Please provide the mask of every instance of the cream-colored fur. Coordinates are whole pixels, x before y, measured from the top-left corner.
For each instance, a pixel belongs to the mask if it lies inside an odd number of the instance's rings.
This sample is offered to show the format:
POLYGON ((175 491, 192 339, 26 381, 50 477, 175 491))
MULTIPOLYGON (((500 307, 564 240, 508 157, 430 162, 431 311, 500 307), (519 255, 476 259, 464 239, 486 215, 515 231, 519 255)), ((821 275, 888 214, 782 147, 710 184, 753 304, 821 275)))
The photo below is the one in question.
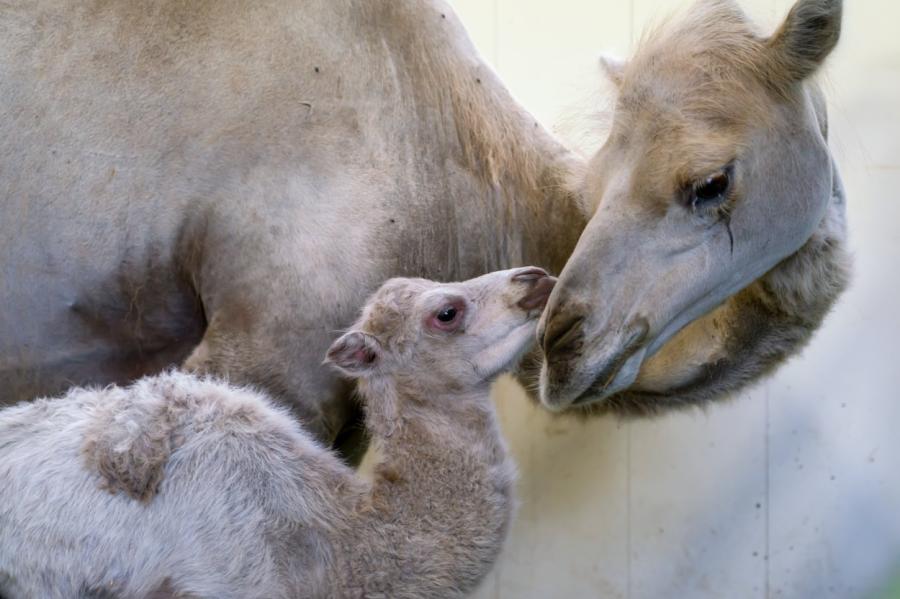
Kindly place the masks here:
MULTIPOLYGON (((824 145, 824 108, 808 78, 838 39, 841 1, 801 0, 775 36, 759 37, 732 1, 702 0, 689 19, 648 35, 633 61, 616 70, 620 93, 610 145, 586 162, 559 144, 517 103, 477 54, 450 7, 439 0, 104 1, 94 0, 17 0, 0 10, 0 382, 4 403, 62 392, 68 385, 122 383, 174 364, 264 388, 328 445, 355 416, 350 385, 319 363, 335 331, 350 325, 356 307, 381 281, 396 275, 458 280, 514 265, 536 263, 564 276, 547 318, 579 312, 587 328, 578 354, 549 350, 543 400, 559 409, 576 400, 640 414, 721 397, 772 369, 801 348, 842 285, 801 282, 826 272, 843 279, 842 234, 826 234, 831 251, 804 251, 828 213, 843 224, 843 203, 828 204, 837 174, 824 145), (743 184, 726 228, 676 206, 676 192, 736 158, 743 184), (827 295, 805 296, 817 317, 788 334, 792 320, 751 300, 773 270, 797 256, 794 283, 827 295)), ((534 388, 543 359, 538 353, 520 378, 534 388)))
POLYGON ((63 392, 70 384, 122 383, 186 360, 189 368, 261 387, 285 405, 323 442, 331 443, 355 410, 350 385, 320 363, 335 331, 348 327, 364 298, 390 276, 422 276, 442 280, 464 280, 492 270, 533 263, 559 272, 584 223, 573 196, 559 184, 573 157, 513 101, 494 73, 481 61, 451 8, 439 0, 300 0, 138 3, 130 1, 37 0, 5 4, 0 16, 0 257, 0 385, 5 403, 63 392))
POLYGON ((495 420, 489 396, 490 381, 510 366, 532 342, 538 316, 552 288, 552 279, 530 268, 489 274, 466 283, 440 284, 422 280, 393 279, 372 297, 359 321, 332 346, 327 360, 360 381, 360 394, 368 415, 367 426, 383 457, 370 484, 300 428, 290 414, 261 392, 177 371, 145 378, 128 387, 71 390, 65 397, 23 404, 0 411, 0 595, 11 599, 195 597, 214 598, 456 597, 472 589, 490 568, 505 537, 513 507, 513 467, 495 420), (459 315, 451 330, 435 319, 450 304, 459 315), (156 495, 150 502, 137 501, 122 491, 156 495))
POLYGON ((649 32, 628 64, 603 63, 619 91, 609 139, 590 161, 577 184, 593 215, 564 269, 542 322, 541 400, 553 410, 580 407, 587 413, 654 414, 675 407, 694 406, 722 397, 768 373, 804 346, 848 283, 849 261, 845 248, 845 200, 839 174, 828 147, 825 102, 812 77, 839 41, 843 5, 840 0, 799 0, 774 35, 762 37, 731 0, 700 0, 684 17, 649 32))

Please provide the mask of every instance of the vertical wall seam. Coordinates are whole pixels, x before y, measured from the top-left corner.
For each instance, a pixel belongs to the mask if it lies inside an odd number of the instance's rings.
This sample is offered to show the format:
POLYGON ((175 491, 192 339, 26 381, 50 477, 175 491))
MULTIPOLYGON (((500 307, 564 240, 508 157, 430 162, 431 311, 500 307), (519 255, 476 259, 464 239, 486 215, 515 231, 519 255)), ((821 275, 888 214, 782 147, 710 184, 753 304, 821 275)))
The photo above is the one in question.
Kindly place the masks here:
POLYGON ((626 425, 626 578, 626 595, 628 599, 632 598, 632 519, 631 515, 632 507, 632 423, 627 421, 626 425))
POLYGON ((630 0, 629 7, 629 29, 630 33, 629 48, 630 53, 634 51, 635 39, 636 35, 635 28, 635 0, 630 0))
MULTIPOLYGON (((630 421, 626 425, 626 498, 626 552, 626 590, 627 598, 631 599, 632 595, 632 481, 632 427, 630 421)), ((633 52, 635 35, 635 0, 629 0, 629 30, 630 34, 629 45, 629 53, 633 52)))
POLYGON ((765 424, 764 447, 765 445, 764 476, 765 500, 764 513, 764 551, 763 555, 764 561, 764 595, 765 599, 769 599, 770 595, 770 512, 771 501, 770 480, 771 463, 770 442, 770 392, 769 383, 764 386, 765 393, 764 400, 765 424))
POLYGON ((500 23, 499 15, 500 11, 499 4, 500 0, 493 0, 493 55, 494 69, 498 74, 500 71, 500 64, 499 60, 500 56, 500 23))

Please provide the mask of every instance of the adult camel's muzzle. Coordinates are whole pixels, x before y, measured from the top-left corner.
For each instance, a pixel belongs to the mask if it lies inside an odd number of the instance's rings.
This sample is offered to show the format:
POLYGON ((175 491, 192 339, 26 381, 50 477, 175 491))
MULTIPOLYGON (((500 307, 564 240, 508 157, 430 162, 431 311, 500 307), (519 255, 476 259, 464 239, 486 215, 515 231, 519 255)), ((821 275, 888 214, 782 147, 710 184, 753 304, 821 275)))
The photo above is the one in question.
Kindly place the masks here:
POLYGON ((633 384, 645 354, 650 326, 646 318, 636 317, 624 326, 609 326, 598 333, 590 330, 591 314, 565 302, 556 302, 552 299, 537 337, 545 359, 542 377, 542 400, 550 409, 559 409, 600 400, 633 384))
POLYGON ((668 267, 661 257, 670 253, 649 243, 629 244, 628 239, 640 238, 620 233, 634 228, 619 220, 612 224, 596 218, 585 231, 550 297, 538 328, 538 341, 544 357, 540 380, 541 401, 550 410, 562 410, 572 406, 600 401, 633 385, 655 336, 671 310, 677 310, 681 300, 678 281, 684 275, 676 268, 668 267), (648 276, 651 271, 659 274, 648 276))

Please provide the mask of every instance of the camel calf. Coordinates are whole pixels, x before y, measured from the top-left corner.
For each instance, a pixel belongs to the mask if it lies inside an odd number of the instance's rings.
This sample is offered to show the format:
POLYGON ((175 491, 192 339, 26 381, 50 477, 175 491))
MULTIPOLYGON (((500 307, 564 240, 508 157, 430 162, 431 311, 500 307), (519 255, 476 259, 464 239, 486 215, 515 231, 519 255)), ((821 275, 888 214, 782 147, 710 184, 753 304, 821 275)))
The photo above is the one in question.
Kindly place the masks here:
POLYGON ((537 320, 555 281, 539 268, 495 272, 463 283, 442 284, 416 279, 392 279, 371 297, 356 324, 330 347, 326 361, 359 382, 370 434, 384 455, 371 482, 364 480, 305 432, 285 411, 259 392, 176 371, 146 378, 126 388, 77 389, 60 398, 19 405, 0 412, 0 597, 91 597, 262 597, 457 597, 473 589, 495 560, 508 527, 513 505, 513 470, 489 401, 489 383, 516 362, 532 343, 537 320), (128 493, 153 498, 141 502, 128 493))

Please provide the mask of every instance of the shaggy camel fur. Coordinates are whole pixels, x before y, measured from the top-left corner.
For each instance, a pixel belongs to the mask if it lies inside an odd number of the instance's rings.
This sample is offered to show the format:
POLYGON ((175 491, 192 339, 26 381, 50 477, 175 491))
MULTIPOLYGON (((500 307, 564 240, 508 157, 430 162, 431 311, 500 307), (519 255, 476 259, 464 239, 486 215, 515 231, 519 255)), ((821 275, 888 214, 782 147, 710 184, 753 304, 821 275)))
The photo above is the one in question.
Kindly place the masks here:
POLYGON ((539 374, 541 402, 553 410, 581 407, 589 413, 613 412, 644 415, 721 398, 766 374, 804 347, 846 285, 850 266, 845 247, 845 200, 840 178, 828 147, 825 102, 812 78, 839 41, 842 15, 841 0, 799 0, 773 36, 760 35, 733 1, 702 0, 683 17, 649 32, 628 64, 605 63, 619 91, 609 137, 579 178, 580 195, 593 215, 565 267, 541 323, 543 358, 539 374))
POLYGON ((0 412, 0 595, 8 599, 196 597, 221 598, 455 597, 470 591, 490 568, 505 536, 513 507, 513 468, 497 426, 489 396, 490 381, 517 361, 533 341, 537 320, 555 281, 538 268, 494 273, 456 285, 406 279, 389 280, 370 300, 358 322, 330 347, 326 361, 358 380, 370 433, 385 457, 368 483, 300 428, 288 412, 258 392, 176 371, 144 379, 127 388, 78 389, 61 398, 24 404, 0 412), (158 493, 149 504, 99 489, 97 469, 128 486, 158 493))
MULTIPOLYGON (((439 0, 104 1, 32 0, 5 3, 0 15, 0 386, 6 402, 59 393, 71 384, 124 382, 176 363, 262 388, 292 410, 319 439, 331 444, 352 413, 351 386, 320 363, 335 331, 352 323, 356 306, 384 280, 397 275, 456 281, 514 265, 539 264, 564 275, 548 313, 543 401, 555 408, 592 403, 598 411, 646 413, 723 397, 798 352, 842 288, 843 202, 829 203, 838 178, 824 142, 825 109, 809 78, 838 39, 840 0, 801 0, 775 36, 759 36, 730 0, 702 0, 687 19, 651 35, 620 75, 620 101, 610 142, 590 162, 568 150, 536 123, 479 57, 449 5, 439 0), (725 173, 735 176, 726 201, 717 206, 692 202, 687 192, 725 173)), ((540 357, 522 379, 536 381, 540 357)))

